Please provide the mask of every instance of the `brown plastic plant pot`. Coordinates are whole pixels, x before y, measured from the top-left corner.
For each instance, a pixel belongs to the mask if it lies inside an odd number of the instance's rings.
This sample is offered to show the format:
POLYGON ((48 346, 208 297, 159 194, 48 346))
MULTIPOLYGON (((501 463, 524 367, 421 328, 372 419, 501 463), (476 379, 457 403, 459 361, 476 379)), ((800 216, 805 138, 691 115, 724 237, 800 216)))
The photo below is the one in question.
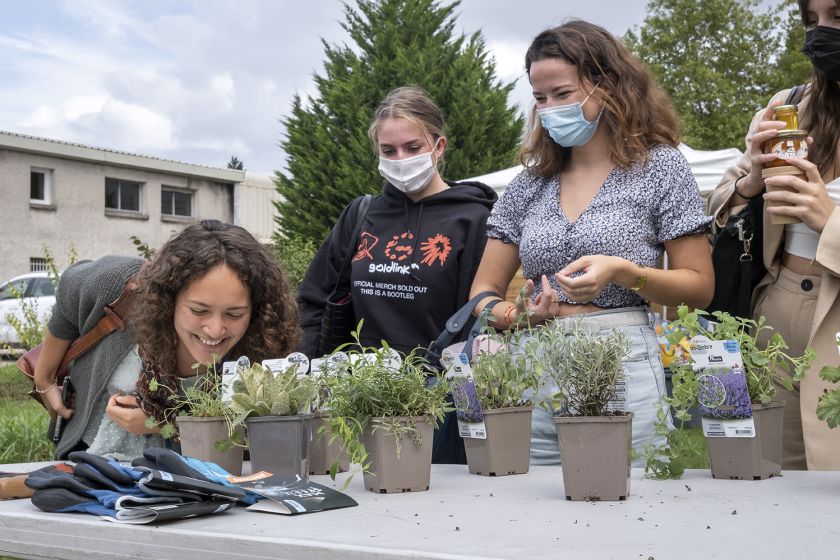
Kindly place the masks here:
POLYGON ((609 501, 624 500, 628 497, 630 489, 630 452, 632 413, 622 415, 582 417, 554 417, 561 454, 564 489, 567 500, 580 501, 609 501))
POLYGON ((345 472, 349 470, 349 461, 341 446, 339 438, 330 443, 330 436, 329 421, 327 415, 321 413, 317 413, 312 416, 311 427, 311 437, 309 461, 309 475, 328 475, 334 463, 339 461, 338 472, 345 472), (322 427, 325 427, 323 434, 320 433, 322 427))
POLYGON ((368 454, 369 470, 363 473, 364 485, 367 490, 377 493, 396 493, 425 491, 429 489, 431 467, 433 428, 424 416, 417 417, 399 417, 395 419, 401 422, 414 421, 422 443, 418 448, 411 435, 401 434, 399 457, 397 453, 396 439, 393 432, 382 428, 375 430, 367 428, 360 439, 368 454))
POLYGON ((784 402, 772 402, 765 405, 751 404, 755 426, 755 438, 731 437, 706 437, 708 448, 712 477, 719 479, 760 480, 780 475, 782 462, 783 420, 784 402))
POLYGON ((527 473, 529 469, 530 455, 530 438, 532 406, 483 410, 487 439, 463 438, 470 473, 485 476, 498 476, 527 473))
POLYGON ((310 441, 310 415, 297 415, 293 416, 274 416, 254 417, 246 419, 252 473, 267 471, 275 475, 292 477, 298 475, 303 478, 308 478, 308 469, 310 441))
POLYGON ((228 422, 224 417, 200 417, 178 416, 176 420, 180 437, 181 453, 186 456, 214 463, 233 475, 237 476, 241 475, 244 447, 235 445, 229 441, 228 422), (225 451, 221 451, 215 447, 218 441, 227 441, 229 446, 225 451))

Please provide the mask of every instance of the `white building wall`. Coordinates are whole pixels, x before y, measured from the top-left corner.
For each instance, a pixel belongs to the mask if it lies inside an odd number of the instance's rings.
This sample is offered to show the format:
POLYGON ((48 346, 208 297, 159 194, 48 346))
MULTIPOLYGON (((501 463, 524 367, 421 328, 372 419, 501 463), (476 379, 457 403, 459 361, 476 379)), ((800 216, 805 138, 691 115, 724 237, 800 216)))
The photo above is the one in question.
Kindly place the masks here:
POLYGON ((111 165, 107 163, 82 161, 0 148, 0 282, 29 270, 30 257, 43 257, 43 246, 49 247, 61 268, 66 267, 69 249, 74 247, 80 259, 94 259, 107 254, 137 255, 136 250, 129 237, 135 236, 152 248, 159 247, 175 233, 192 223, 209 217, 233 223, 232 184, 173 173, 111 165), (141 214, 133 216, 105 209, 105 177, 118 178, 142 183, 141 214), (161 185, 188 190, 194 193, 193 218, 175 218, 161 215, 161 185), (47 207, 30 203, 30 172, 33 167, 52 169, 52 204, 47 207))

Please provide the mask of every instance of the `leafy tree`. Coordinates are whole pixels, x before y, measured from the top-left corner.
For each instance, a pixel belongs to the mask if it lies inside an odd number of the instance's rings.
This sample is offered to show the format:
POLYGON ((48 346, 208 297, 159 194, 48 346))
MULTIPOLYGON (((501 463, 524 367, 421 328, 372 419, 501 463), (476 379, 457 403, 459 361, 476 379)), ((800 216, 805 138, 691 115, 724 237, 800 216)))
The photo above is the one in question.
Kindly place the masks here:
POLYGON ((455 10, 460 2, 444 5, 434 0, 358 0, 355 7, 345 4, 343 28, 349 33, 352 45, 324 45, 326 58, 323 73, 314 75, 317 92, 309 101, 295 95, 290 115, 283 120, 287 132, 281 144, 288 156, 287 172, 277 172, 278 191, 283 199, 276 204, 279 212, 277 242, 291 236, 320 242, 329 231, 344 206, 357 195, 379 192, 382 181, 377 171, 376 156, 366 133, 376 107, 390 90, 405 85, 422 86, 445 113, 450 148, 447 152, 445 176, 458 179, 490 172, 513 164, 524 121, 507 97, 514 84, 502 84, 496 79, 493 60, 488 56, 480 31, 467 37, 455 34, 455 10))
POLYGON ((714 149, 743 145, 743 137, 756 110, 765 105, 773 89, 773 63, 778 55, 778 8, 761 8, 762 0, 651 0, 647 7, 648 14, 640 29, 628 32, 625 38, 629 48, 644 61, 671 97, 678 112, 684 141, 695 149, 714 149))
POLYGON ((771 91, 778 91, 809 82, 812 74, 812 67, 810 61, 801 51, 804 45, 805 37, 805 30, 800 15, 797 0, 785 0, 782 4, 782 24, 783 50, 779 56, 773 69, 771 79, 771 91))
POLYGON ((231 169, 244 171, 244 163, 235 156, 232 156, 230 160, 227 165, 227 169, 231 169))

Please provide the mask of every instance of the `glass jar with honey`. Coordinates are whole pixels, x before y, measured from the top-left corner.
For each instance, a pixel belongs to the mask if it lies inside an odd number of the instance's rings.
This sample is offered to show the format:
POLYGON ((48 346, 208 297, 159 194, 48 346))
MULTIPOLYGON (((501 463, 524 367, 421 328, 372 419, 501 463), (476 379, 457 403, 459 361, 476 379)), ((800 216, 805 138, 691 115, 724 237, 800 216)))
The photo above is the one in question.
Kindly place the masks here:
MULTIPOLYGON (((763 154, 774 154, 777 158, 765 164, 765 168, 788 166, 787 159, 792 158, 808 159, 807 132, 798 128, 798 109, 796 105, 782 105, 773 108, 773 120, 786 122, 785 128, 779 130, 776 136, 766 141, 763 146, 763 154)), ((791 174, 798 174, 802 171, 796 168, 791 170, 791 174)))

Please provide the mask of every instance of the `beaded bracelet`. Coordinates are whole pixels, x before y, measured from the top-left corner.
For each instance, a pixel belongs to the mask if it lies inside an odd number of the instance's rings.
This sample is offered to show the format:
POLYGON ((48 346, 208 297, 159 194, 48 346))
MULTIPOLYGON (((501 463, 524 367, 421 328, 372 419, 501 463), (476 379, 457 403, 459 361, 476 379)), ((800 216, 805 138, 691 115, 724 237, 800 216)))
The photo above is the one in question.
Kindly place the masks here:
POLYGON ((739 191, 738 186, 739 181, 745 177, 745 176, 737 178, 733 186, 735 194, 736 194, 740 197, 745 200, 752 200, 757 198, 763 194, 763 190, 756 194, 752 196, 748 196, 744 195, 739 191))
POLYGON ((503 315, 503 318, 508 328, 512 326, 515 322, 515 317, 510 316, 512 311, 516 310, 516 306, 517 305, 513 304, 506 309, 503 315))
POLYGON ((57 388, 57 384, 58 383, 54 382, 52 384, 45 389, 38 389, 37 386, 34 389, 35 392, 41 395, 43 395, 47 393, 53 389, 53 388, 57 388))

